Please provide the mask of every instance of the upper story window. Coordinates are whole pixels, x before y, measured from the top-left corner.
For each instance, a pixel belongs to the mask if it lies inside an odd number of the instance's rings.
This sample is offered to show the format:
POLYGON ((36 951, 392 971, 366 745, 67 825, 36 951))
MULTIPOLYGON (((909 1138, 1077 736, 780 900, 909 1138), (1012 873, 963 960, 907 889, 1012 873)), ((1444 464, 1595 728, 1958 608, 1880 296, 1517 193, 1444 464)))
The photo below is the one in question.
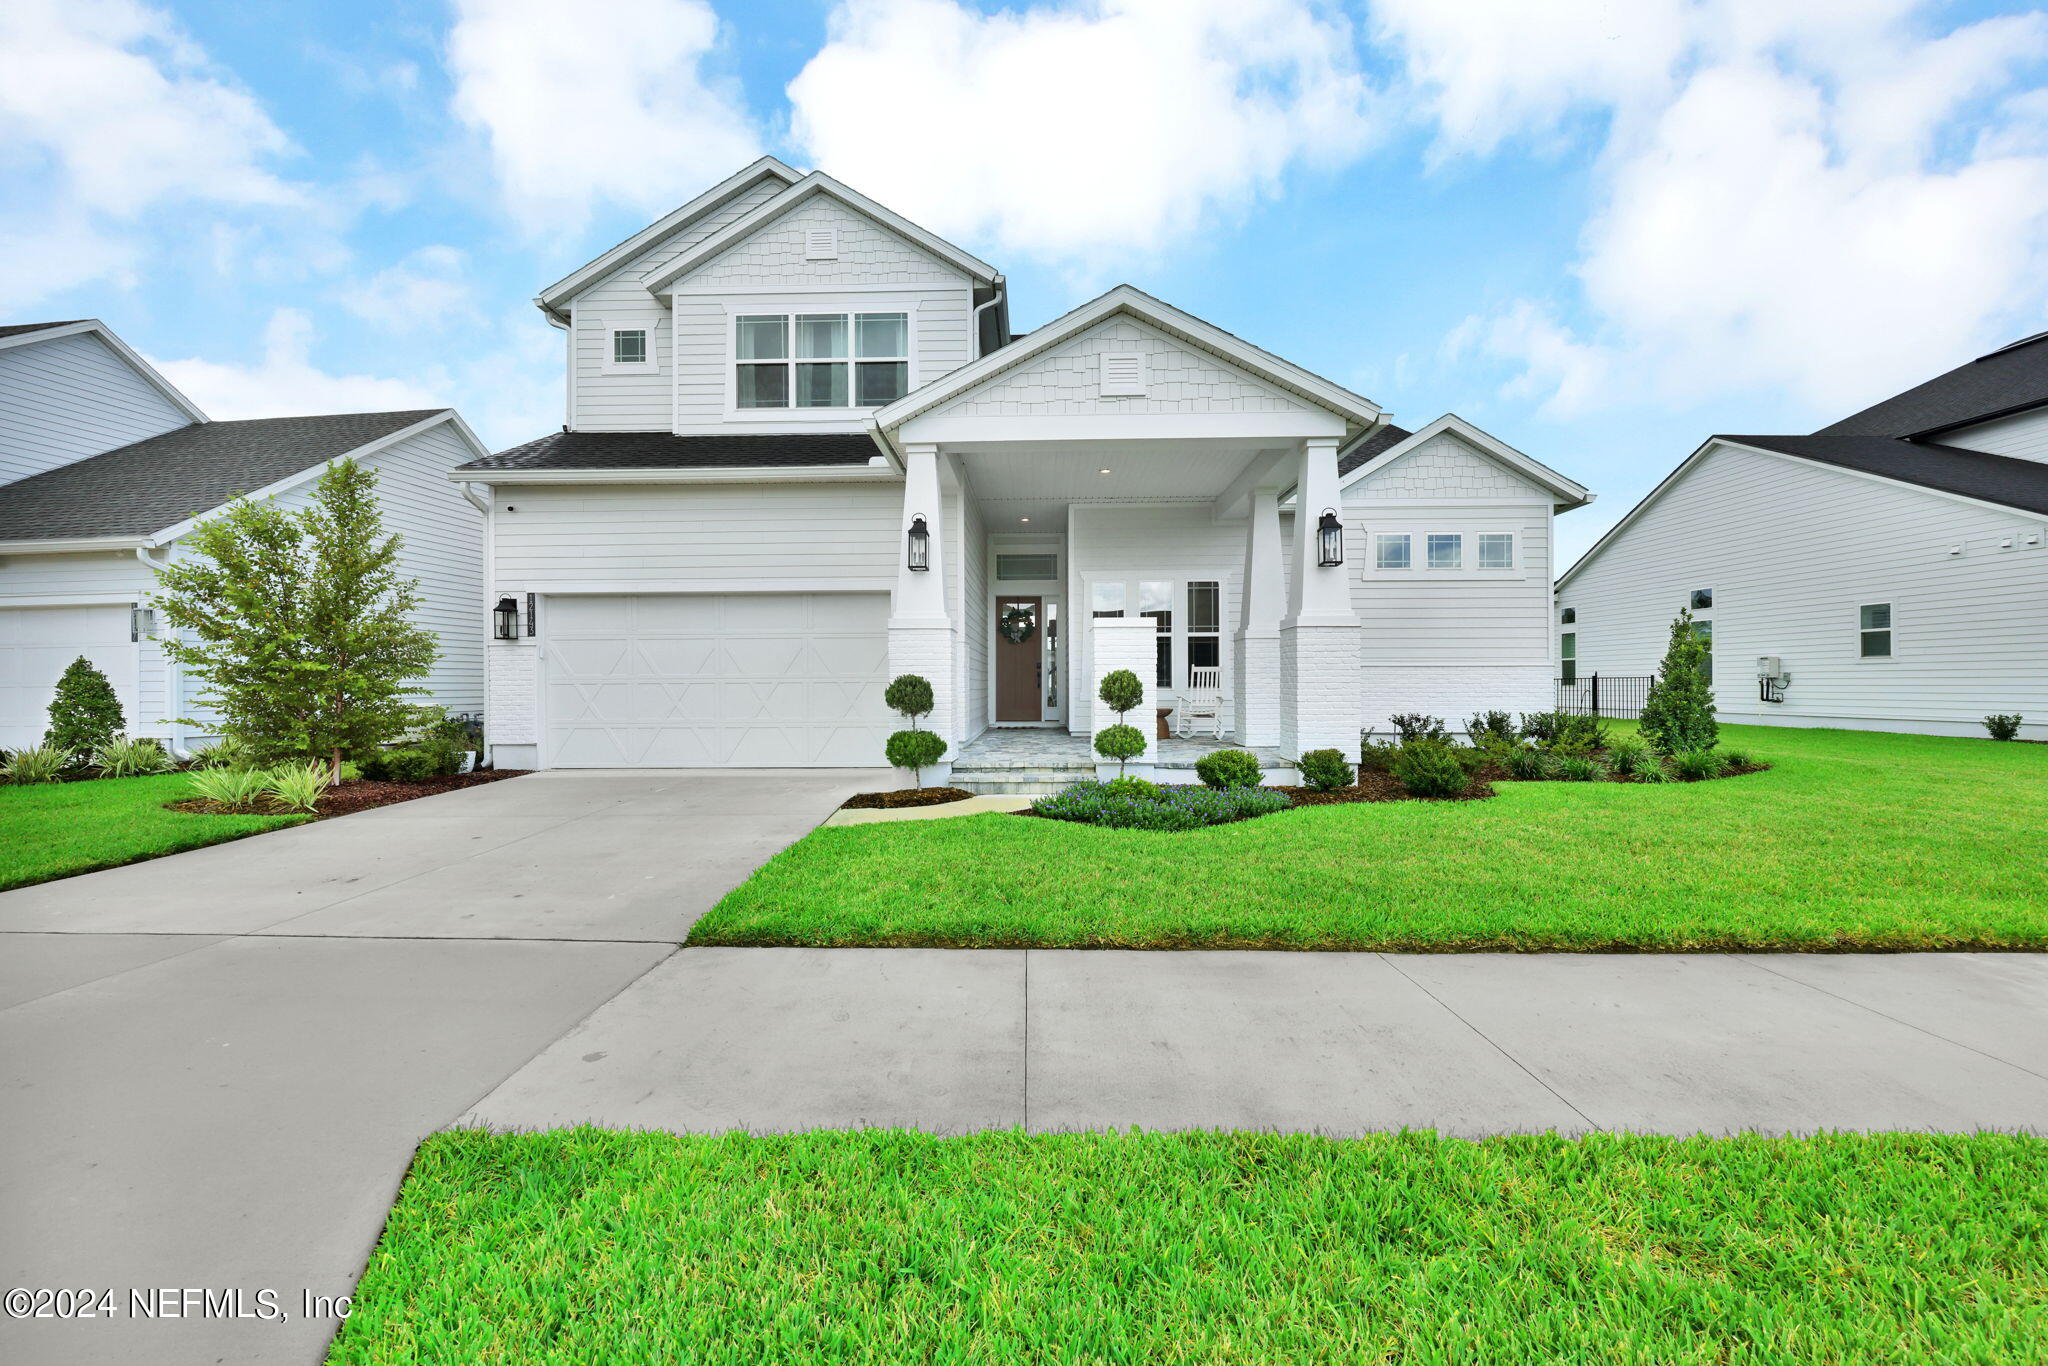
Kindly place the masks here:
POLYGON ((1711 588, 1690 590, 1688 604, 1689 609, 1696 612, 1711 610, 1713 606, 1713 592, 1711 588))
POLYGON ((1560 621, 1564 624, 1574 624, 1576 621, 1576 609, 1568 607, 1562 609, 1560 615, 1560 621))
POLYGON ((908 391, 909 333, 907 313, 742 314, 735 319, 735 405, 741 409, 874 407, 894 401, 908 391))
POLYGON ((1512 533, 1482 533, 1477 536, 1478 567, 1483 570, 1506 570, 1514 567, 1513 538, 1512 533))
POLYGON ((1428 568, 1457 570, 1462 567, 1463 535, 1456 533, 1431 533, 1427 535, 1428 568))
POLYGON ((628 324, 601 324, 604 331, 603 370, 607 373, 652 371, 654 367, 654 355, 651 329, 643 323, 628 324))
POLYGON ((1405 533, 1383 533, 1376 536, 1376 567, 1383 570, 1404 570, 1411 567, 1411 536, 1405 533))

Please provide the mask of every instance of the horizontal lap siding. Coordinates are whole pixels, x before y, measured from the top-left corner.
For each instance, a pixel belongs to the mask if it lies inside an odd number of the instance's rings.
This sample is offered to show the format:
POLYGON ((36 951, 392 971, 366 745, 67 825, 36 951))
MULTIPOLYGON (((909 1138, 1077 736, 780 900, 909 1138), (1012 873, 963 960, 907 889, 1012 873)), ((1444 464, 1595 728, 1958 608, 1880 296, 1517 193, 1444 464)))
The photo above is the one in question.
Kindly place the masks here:
POLYGON ((1937 436, 1934 440, 1944 444, 2039 462, 2048 462, 2048 410, 2037 410, 1937 436))
POLYGON ((1785 721, 1813 718, 1946 722, 1972 726, 1988 711, 2015 711, 2048 718, 2048 548, 1999 550, 2002 537, 2044 532, 2044 518, 1970 505, 1828 469, 1744 451, 1713 450, 1564 588, 1559 604, 1576 610, 1579 672, 1653 672, 1665 649, 1670 621, 1694 588, 1711 588, 1718 698, 1724 710, 1785 721), (1895 659, 1887 664, 1858 662, 1857 608, 1873 601, 1893 603, 1895 659), (1794 678, 1782 705, 1756 701, 1755 656, 1779 655, 1794 678))
POLYGON ((10 482, 189 425, 192 420, 95 335, 79 334, 0 349, 0 483, 10 482))
MULTIPOLYGON (((1232 638, 1239 626, 1247 522, 1218 522, 1213 517, 1208 503, 1185 506, 1074 506, 1069 512, 1070 620, 1084 627, 1091 619, 1090 591, 1085 579, 1113 577, 1125 580, 1217 580, 1222 586, 1220 658, 1225 672, 1225 692, 1234 694, 1232 638)), ((1094 697, 1091 631, 1084 649, 1076 652, 1080 675, 1072 679, 1071 694, 1080 700, 1094 697)), ((1086 706, 1070 708, 1070 729, 1081 729, 1088 721, 1086 706)), ((1184 586, 1173 603, 1177 624, 1183 625, 1187 609, 1184 586)), ((1137 615, 1137 603, 1126 599, 1125 615, 1137 615)))

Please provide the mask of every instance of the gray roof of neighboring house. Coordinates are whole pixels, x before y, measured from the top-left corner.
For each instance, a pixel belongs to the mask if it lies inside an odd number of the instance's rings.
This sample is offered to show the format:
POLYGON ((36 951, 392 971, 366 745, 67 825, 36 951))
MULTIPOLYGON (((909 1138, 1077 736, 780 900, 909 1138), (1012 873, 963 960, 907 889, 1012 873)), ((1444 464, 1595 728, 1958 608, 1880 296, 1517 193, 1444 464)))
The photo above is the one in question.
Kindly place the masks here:
POLYGON ((0 487, 0 542, 79 538, 147 536, 307 469, 323 464, 449 409, 199 422, 0 487))
POLYGON ((1930 488, 2039 513, 2048 513, 2048 464, 1928 442, 1905 441, 1891 437, 1823 432, 1810 435, 1722 435, 1716 439, 1758 447, 1930 488))
POLYGON ((85 320, 65 320, 45 322, 6 325, 0 325, 0 338, 4 338, 32 332, 74 325, 85 320))
POLYGON ((467 471, 522 470, 739 468, 865 465, 881 451, 866 433, 722 434, 679 435, 663 432, 557 432, 457 468, 467 471))
POLYGON ((1999 349, 1818 430, 1817 435, 1871 435, 1901 437, 1925 435, 2048 404, 2048 332, 1999 349))
POLYGON ((1390 423, 1385 423, 1344 452, 1339 458, 1339 475, 1346 475, 1381 454, 1411 437, 1414 433, 1390 423))

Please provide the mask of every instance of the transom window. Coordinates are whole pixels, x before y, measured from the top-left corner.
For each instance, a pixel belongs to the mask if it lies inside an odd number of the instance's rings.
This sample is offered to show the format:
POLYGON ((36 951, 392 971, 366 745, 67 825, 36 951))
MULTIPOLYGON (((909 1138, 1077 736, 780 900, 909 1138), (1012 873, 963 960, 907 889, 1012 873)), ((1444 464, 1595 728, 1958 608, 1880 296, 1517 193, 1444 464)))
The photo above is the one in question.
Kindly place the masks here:
POLYGON ((1514 538, 1511 533, 1482 533, 1477 536, 1478 567, 1483 570, 1501 570, 1512 569, 1514 564, 1513 544, 1514 538))
POLYGON ((1433 570, 1446 569, 1454 570, 1462 568, 1463 536, 1459 533, 1430 533, 1427 537, 1428 568, 1433 570))
POLYGON ((1863 605, 1859 607, 1859 657, 1864 658, 1889 658, 1893 654, 1892 609, 1889 603, 1863 605))
POLYGON ((1376 567, 1383 570, 1404 570, 1411 568, 1411 536, 1406 533, 1383 533, 1376 536, 1376 567))
POLYGON ((907 313, 764 314, 735 317, 735 403, 741 409, 876 407, 894 401, 908 391, 909 330, 907 313))

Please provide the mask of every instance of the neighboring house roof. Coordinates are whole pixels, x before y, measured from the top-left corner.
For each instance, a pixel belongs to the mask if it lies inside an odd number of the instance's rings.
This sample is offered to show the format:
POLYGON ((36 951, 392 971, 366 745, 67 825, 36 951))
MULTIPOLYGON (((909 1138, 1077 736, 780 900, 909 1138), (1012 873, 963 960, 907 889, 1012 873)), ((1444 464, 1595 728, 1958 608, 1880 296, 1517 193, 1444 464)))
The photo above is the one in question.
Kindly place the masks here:
POLYGON ((666 292, 673 283, 814 197, 822 195, 871 218, 974 279, 992 283, 1003 278, 993 267, 821 171, 814 171, 675 258, 643 282, 651 295, 666 292))
POLYGON ((1404 432, 1397 439, 1381 442, 1378 432, 1370 433, 1339 455, 1340 487, 1348 487, 1399 461, 1411 451, 1446 433, 1456 436, 1471 450, 1561 499, 1557 510, 1567 510, 1591 503, 1596 497, 1588 489, 1452 413, 1447 413, 1415 432, 1404 432))
POLYGON ((1411 438, 1415 433, 1388 422, 1367 434, 1339 454, 1339 477, 1349 474, 1377 456, 1411 438))
POLYGON ((535 301, 551 311, 596 280, 699 217, 720 207, 768 176, 788 185, 802 180, 802 175, 773 156, 766 155, 639 231, 542 291, 535 301))
POLYGON ((631 431, 627 432, 557 432, 456 468, 457 477, 464 471, 561 470, 790 468, 865 465, 881 452, 866 433, 724 434, 677 435, 664 432, 631 431))
POLYGON ((59 321, 6 325, 0 325, 0 338, 10 337, 53 328, 70 327, 76 326, 87 320, 65 320, 59 321))
POLYGON ((109 538, 147 538, 218 508, 239 494, 253 493, 433 419, 454 416, 450 409, 199 422, 14 482, 0 499, 0 542, 109 538))
POLYGON ((1817 435, 1871 435, 1895 437, 1924 436, 2048 404, 2048 333, 2035 335, 1992 352, 1820 429, 1817 435))
POLYGON ((1714 439, 1857 470, 1884 478, 2040 513, 2048 513, 2048 464, 1928 442, 1905 441, 1889 437, 1838 433, 1826 429, 1813 435, 1721 435, 1714 439))

